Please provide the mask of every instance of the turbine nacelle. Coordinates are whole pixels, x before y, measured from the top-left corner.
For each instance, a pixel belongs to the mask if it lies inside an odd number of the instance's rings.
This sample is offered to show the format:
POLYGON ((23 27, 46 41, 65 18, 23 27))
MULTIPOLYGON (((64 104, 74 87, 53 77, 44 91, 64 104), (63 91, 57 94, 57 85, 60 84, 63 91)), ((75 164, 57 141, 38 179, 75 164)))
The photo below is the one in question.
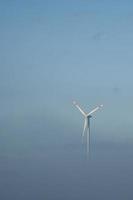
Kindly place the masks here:
POLYGON ((88 120, 89 119, 93 117, 90 115, 87 116, 88 120))

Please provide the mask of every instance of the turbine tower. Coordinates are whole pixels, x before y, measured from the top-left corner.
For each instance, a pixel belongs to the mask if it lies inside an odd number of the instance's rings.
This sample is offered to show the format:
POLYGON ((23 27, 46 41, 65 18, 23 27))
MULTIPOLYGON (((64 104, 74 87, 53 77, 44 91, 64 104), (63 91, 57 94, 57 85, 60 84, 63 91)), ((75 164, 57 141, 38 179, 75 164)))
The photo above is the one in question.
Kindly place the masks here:
POLYGON ((82 135, 82 140, 83 142, 83 138, 85 134, 85 130, 86 131, 87 143, 87 153, 89 153, 90 149, 90 119, 92 116, 91 115, 95 112, 103 107, 103 105, 100 105, 98 106, 88 113, 84 112, 82 108, 74 101, 73 102, 73 103, 78 109, 84 117, 84 125, 82 135))

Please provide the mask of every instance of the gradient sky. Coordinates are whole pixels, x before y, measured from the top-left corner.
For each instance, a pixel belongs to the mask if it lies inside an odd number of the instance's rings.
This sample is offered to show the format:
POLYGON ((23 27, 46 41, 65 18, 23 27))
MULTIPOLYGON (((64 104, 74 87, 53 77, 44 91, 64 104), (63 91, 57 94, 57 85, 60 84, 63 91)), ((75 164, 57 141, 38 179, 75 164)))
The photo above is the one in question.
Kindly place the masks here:
POLYGON ((95 119, 92 123, 95 132, 99 132, 107 137, 126 138, 132 138, 133 122, 132 114, 133 108, 133 58, 132 54, 133 50, 133 2, 130 0, 125 1, 111 0, 54 0, 25 0, 21 1, 15 0, 11 1, 5 0, 0 2, 0 22, 1 26, 0 37, 0 108, 0 116, 1 122, 6 128, 10 124, 17 126, 21 122, 26 123, 25 119, 33 118, 44 119, 44 123, 48 126, 52 122, 51 126, 56 127, 61 131, 62 127, 69 127, 68 131, 82 131, 82 118, 80 114, 72 105, 72 101, 76 100, 87 110, 92 109, 95 105, 103 103, 104 107, 103 112, 98 112, 95 119))

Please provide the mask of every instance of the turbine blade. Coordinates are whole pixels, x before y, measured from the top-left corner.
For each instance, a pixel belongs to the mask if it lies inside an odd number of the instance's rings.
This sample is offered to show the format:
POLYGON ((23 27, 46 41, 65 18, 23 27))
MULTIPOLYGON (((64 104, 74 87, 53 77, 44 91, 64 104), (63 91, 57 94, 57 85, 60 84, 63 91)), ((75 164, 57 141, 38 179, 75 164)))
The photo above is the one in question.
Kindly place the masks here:
POLYGON ((90 112, 86 115, 88 116, 95 112, 103 107, 103 105, 99 105, 101 106, 98 106, 90 112))
POLYGON ((86 114, 81 108, 74 100, 73 103, 84 116, 86 116, 86 114))
POLYGON ((82 133, 82 137, 84 137, 84 134, 87 127, 87 119, 85 118, 83 131, 82 133))

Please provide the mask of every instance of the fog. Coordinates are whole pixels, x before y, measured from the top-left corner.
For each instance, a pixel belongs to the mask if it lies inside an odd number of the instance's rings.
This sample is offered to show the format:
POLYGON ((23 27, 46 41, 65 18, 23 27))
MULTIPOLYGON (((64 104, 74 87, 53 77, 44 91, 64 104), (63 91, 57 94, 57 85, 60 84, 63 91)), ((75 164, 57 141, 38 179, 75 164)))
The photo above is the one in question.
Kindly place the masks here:
POLYGON ((42 0, 10 1, 0 0, 0 21, 1 25, 0 38, 0 158, 0 200, 24 200, 44 199, 47 200, 75 200, 81 199, 102 200, 128 200, 133 199, 132 187, 133 183, 132 173, 133 165, 133 120, 132 116, 133 110, 133 80, 132 76, 133 72, 133 61, 132 57, 133 47, 133 33, 132 18, 133 2, 129 0, 125 1, 118 1, 114 0, 110 1, 98 0, 93 1, 73 0, 69 1, 57 0, 42 0), (91 120, 91 147, 89 156, 86 153, 86 146, 82 145, 81 136, 83 125, 83 119, 81 115, 72 104, 74 100, 80 104, 83 109, 87 112, 91 111, 95 106, 102 104, 104 105, 103 109, 94 114, 91 120))
POLYGON ((0 184, 0 197, 2 200, 24 199, 26 200, 31 199, 71 199, 92 199, 96 200, 101 199, 119 199, 123 200, 128 199, 132 199, 133 193, 132 189, 133 161, 133 142, 120 140, 119 142, 114 140, 109 141, 108 137, 96 138, 96 133, 92 131, 91 144, 91 148, 89 154, 86 153, 86 144, 82 145, 80 131, 75 132, 63 131, 59 128, 52 130, 44 123, 35 122, 39 124, 31 129, 33 121, 29 121, 29 126, 25 125, 17 128, 12 126, 11 125, 9 130, 3 127, 6 131, 5 133, 1 135, 0 148, 0 171, 1 175, 0 184))

